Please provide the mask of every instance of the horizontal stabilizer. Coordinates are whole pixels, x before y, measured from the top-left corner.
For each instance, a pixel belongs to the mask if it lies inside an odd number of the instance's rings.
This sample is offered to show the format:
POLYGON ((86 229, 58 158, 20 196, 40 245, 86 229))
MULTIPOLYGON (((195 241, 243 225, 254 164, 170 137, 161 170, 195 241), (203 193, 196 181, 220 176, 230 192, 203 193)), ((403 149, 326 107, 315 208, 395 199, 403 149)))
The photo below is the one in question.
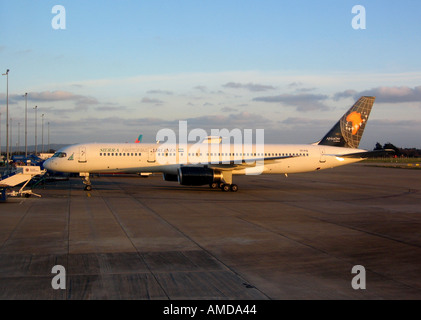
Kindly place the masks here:
POLYGON ((393 149, 385 149, 381 150, 377 150, 362 152, 348 154, 342 155, 336 155, 337 157, 346 158, 359 158, 378 157, 385 156, 391 154, 395 152, 393 149))

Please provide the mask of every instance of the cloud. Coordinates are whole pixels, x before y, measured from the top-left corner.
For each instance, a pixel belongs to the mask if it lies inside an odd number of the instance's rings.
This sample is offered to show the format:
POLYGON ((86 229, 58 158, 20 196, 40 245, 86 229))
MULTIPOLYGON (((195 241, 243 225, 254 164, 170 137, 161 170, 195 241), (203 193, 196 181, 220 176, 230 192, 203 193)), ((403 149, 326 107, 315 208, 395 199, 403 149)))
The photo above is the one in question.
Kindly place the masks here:
POLYGON ((413 88, 402 86, 400 87, 380 87, 365 91, 359 93, 358 95, 363 96, 369 95, 372 96, 376 96, 376 102, 391 103, 414 102, 421 102, 421 85, 413 88))
POLYGON ((316 88, 314 87, 310 88, 301 88, 295 90, 298 92, 308 92, 316 90, 316 88))
POLYGON ((299 82, 293 82, 289 84, 288 85, 289 88, 293 88, 298 87, 303 85, 303 83, 299 82))
POLYGON ((142 103, 153 104, 160 105, 164 103, 164 101, 157 99, 145 97, 141 101, 142 103))
POLYGON ((145 117, 147 118, 140 118, 124 119, 120 118, 120 123, 124 124, 124 126, 132 126, 144 128, 150 127, 154 128, 159 129, 166 126, 170 126, 173 125, 173 121, 164 120, 164 119, 149 117, 145 117))
POLYGON ((54 92, 47 91, 42 92, 32 92, 28 93, 28 100, 36 102, 57 101, 74 101, 78 104, 98 104, 98 102, 95 98, 87 96, 73 94, 73 93, 65 91, 52 91, 54 92))
POLYGON ((295 128, 298 127, 314 128, 316 127, 318 128, 329 129, 329 126, 333 126, 334 123, 330 120, 322 119, 304 118, 300 117, 289 117, 279 122, 283 125, 287 126, 291 126, 295 128))
MULTIPOLYGON (((132 141, 142 132, 145 142, 155 142, 157 133, 162 129, 167 128, 174 130, 175 134, 179 136, 179 120, 166 120, 162 118, 147 117, 131 118, 126 118, 118 116, 114 116, 101 118, 97 117, 87 117, 77 120, 61 116, 60 119, 54 122, 54 127, 55 137, 64 140, 72 139, 67 143, 100 141, 101 142, 111 142, 132 141), (77 127, 79 135, 75 137, 74 130, 68 129, 77 127), (104 126, 108 127, 106 131, 101 131, 104 126)), ((206 131, 207 135, 212 135, 212 129, 226 129, 230 131, 237 128, 241 130, 248 129, 257 129, 273 127, 274 122, 257 114, 244 112, 232 114, 200 116, 186 119, 179 119, 187 121, 188 132, 196 128, 200 128, 206 131)))
POLYGON ((173 95, 173 92, 172 91, 162 90, 150 90, 146 92, 148 93, 146 94, 158 94, 169 95, 173 95))
POLYGON ((167 120, 160 118, 149 117, 139 118, 132 118, 128 119, 116 116, 114 117, 96 118, 90 117, 76 121, 81 127, 85 126, 96 126, 100 127, 104 125, 104 123, 109 123, 115 126, 123 125, 125 127, 131 126, 144 128, 149 130, 152 129, 156 131, 164 127, 177 129, 179 124, 179 120, 183 120, 187 121, 188 129, 190 130, 194 128, 202 128, 209 131, 211 128, 220 129, 226 128, 231 130, 231 129, 239 127, 246 128, 252 128, 269 126, 274 123, 273 121, 255 113, 242 112, 240 113, 209 115, 173 120, 167 120))
POLYGON ((245 89, 254 92, 258 92, 272 90, 276 89, 275 87, 268 85, 256 84, 250 83, 244 84, 232 82, 229 82, 221 86, 225 88, 238 89, 245 89))
POLYGON ((358 95, 357 91, 353 90, 344 90, 346 91, 335 93, 333 99, 336 101, 345 98, 352 97, 356 97, 354 96, 358 95))
POLYGON ((128 108, 124 106, 99 106, 101 107, 96 107, 95 110, 103 112, 114 111, 118 111, 127 110, 128 108))
POLYGON ((198 85, 200 86, 196 86, 192 89, 198 90, 202 92, 206 92, 207 91, 207 87, 205 86, 204 86, 198 85))
POLYGON ((421 120, 399 120, 379 119, 375 119, 371 120, 370 125, 388 128, 389 127, 398 127, 402 128, 406 130, 409 128, 417 128, 421 127, 421 120))
POLYGON ((23 50, 17 51, 16 50, 15 55, 24 55, 29 54, 33 51, 30 49, 25 49, 27 50, 23 50))
POLYGON ((334 94, 334 99, 337 100, 344 98, 353 97, 355 100, 362 96, 376 96, 376 102, 385 103, 394 103, 417 102, 421 102, 421 86, 417 86, 412 88, 406 86, 394 87, 390 87, 382 86, 359 92, 352 90, 348 90, 334 94))
POLYGON ((237 109, 229 107, 224 107, 220 109, 222 113, 223 112, 226 113, 230 112, 234 112, 238 111, 237 109))
POLYGON ((230 130, 234 128, 263 128, 270 127, 273 123, 273 121, 262 116, 258 114, 246 112, 237 113, 218 115, 209 115, 186 119, 188 122, 189 127, 195 127, 202 128, 206 130, 211 128, 220 129, 226 128, 230 130))
MULTIPOLYGON (((76 113, 79 114, 86 114, 89 108, 87 105, 77 105, 73 107, 54 107, 42 106, 42 109, 38 109, 39 111, 40 112, 48 114, 49 116, 51 115, 59 117, 62 119, 67 118, 65 119, 70 119, 72 115, 76 113)), ((57 122, 57 119, 54 119, 54 122, 57 122)))
MULTIPOLYGON (((75 102, 77 106, 81 106, 94 105, 99 103, 97 99, 90 96, 78 95, 70 92, 64 91, 45 91, 41 92, 29 92, 27 96, 28 101, 37 102, 46 102, 67 101, 71 101, 75 102)), ((8 98, 11 100, 11 103, 16 103, 25 99, 23 95, 13 95, 8 98)))
POLYGON ((329 107, 321 102, 329 98, 327 95, 317 94, 308 94, 304 93, 302 94, 296 94, 298 95, 290 94, 284 94, 276 96, 267 96, 254 98, 253 101, 258 101, 270 103, 280 103, 289 106, 295 106, 297 111, 304 112, 316 110, 329 110, 329 107))

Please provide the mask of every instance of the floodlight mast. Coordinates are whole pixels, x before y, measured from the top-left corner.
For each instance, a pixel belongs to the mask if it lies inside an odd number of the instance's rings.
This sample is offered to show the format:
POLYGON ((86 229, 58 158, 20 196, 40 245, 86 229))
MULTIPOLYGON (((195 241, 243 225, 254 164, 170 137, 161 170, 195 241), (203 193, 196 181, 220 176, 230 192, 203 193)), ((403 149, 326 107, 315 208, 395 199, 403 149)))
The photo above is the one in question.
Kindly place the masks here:
POLYGON ((8 106, 9 102, 8 93, 8 75, 10 70, 8 69, 5 71, 7 72, 1 75, 5 75, 7 79, 7 83, 6 106, 6 147, 6 153, 7 169, 9 169, 9 110, 8 106))
POLYGON ((35 155, 37 155, 37 107, 36 105, 33 109, 35 110, 35 155))

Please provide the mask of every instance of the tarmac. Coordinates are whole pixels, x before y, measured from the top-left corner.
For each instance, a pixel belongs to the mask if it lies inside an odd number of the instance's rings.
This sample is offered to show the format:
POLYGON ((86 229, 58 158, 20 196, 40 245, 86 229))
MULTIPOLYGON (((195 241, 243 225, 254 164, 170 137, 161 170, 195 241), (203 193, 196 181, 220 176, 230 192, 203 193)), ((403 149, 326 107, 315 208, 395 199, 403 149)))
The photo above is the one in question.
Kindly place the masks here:
POLYGON ((62 299, 66 300, 95 299, 193 300, 206 299, 260 300, 311 299, 333 300, 340 299, 421 299, 421 170, 385 168, 358 164, 318 172, 290 175, 234 176, 234 182, 240 187, 238 192, 224 192, 203 187, 188 187, 164 181, 160 175, 143 178, 136 175, 106 175, 92 178, 93 191, 84 191, 81 178, 71 178, 67 181, 49 182, 34 191, 43 197, 11 198, 0 204, 0 299, 62 299), (56 264, 65 268, 65 289, 53 289, 58 274, 51 271, 56 264), (361 266, 358 272, 351 273, 354 266, 361 266), (355 282, 361 287, 354 289, 355 282))

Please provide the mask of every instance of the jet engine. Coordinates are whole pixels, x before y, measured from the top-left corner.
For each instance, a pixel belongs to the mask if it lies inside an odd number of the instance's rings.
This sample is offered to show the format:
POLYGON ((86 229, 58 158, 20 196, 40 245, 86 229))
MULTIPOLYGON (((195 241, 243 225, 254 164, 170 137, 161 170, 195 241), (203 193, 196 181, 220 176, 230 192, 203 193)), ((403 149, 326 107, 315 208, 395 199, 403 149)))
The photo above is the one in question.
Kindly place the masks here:
POLYGON ((184 185, 198 186, 201 185, 211 184, 215 181, 218 181, 222 179, 222 173, 216 172, 212 169, 201 167, 190 167, 186 166, 178 168, 178 178, 179 184, 184 185))
POLYGON ((163 173, 163 179, 166 181, 178 181, 178 176, 177 174, 173 174, 163 173))

